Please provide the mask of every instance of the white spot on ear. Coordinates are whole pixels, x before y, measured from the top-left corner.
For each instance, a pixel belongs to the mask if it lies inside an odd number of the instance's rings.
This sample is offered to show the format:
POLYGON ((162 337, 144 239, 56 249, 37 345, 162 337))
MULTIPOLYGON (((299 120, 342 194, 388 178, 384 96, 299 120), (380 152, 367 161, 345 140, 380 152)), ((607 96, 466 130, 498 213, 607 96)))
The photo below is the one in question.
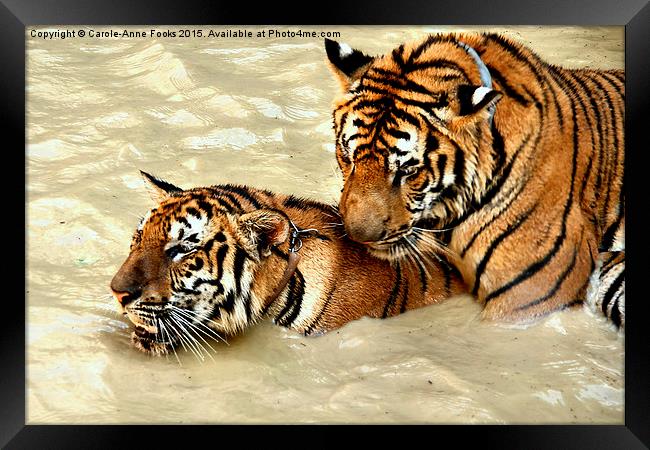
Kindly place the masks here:
POLYGON ((487 87, 482 86, 478 88, 477 88, 472 95, 472 104, 475 106, 479 104, 492 89, 487 87))
POLYGON ((342 59, 349 55, 353 53, 353 50, 348 44, 344 43, 339 43, 339 55, 342 59))

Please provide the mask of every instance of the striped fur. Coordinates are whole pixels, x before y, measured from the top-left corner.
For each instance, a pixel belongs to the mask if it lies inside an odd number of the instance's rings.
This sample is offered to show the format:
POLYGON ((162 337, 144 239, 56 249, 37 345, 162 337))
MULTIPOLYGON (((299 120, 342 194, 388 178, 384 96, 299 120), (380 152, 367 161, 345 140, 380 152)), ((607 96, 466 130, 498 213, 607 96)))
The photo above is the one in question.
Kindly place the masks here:
POLYGON ((337 209, 317 202, 242 186, 222 185, 184 190, 144 173, 160 204, 144 217, 133 238, 130 254, 111 282, 111 288, 120 308, 136 326, 131 339, 137 348, 151 354, 165 354, 178 345, 188 346, 202 334, 233 335, 264 318, 305 335, 324 333, 364 316, 383 318, 437 302, 448 297, 465 291, 459 273, 442 264, 425 266, 420 260, 405 261, 394 264, 371 257, 363 247, 345 238, 337 209), (289 219, 301 229, 317 228, 317 235, 303 239, 298 268, 278 298, 271 302, 272 293, 279 283, 287 266, 289 219))
POLYGON ((330 65, 342 85, 343 93, 335 102, 333 115, 338 163, 346 180, 339 205, 348 234, 380 258, 393 259, 402 255, 390 251, 388 243, 415 235, 421 250, 447 253, 472 292, 484 306, 484 317, 506 321, 531 321, 555 311, 583 303, 598 260, 616 265, 602 272, 593 288, 603 311, 614 321, 624 324, 624 71, 617 70, 568 69, 548 64, 523 45, 497 34, 443 34, 400 46, 384 56, 370 57, 357 50, 342 52, 338 43, 326 39, 325 46, 330 65), (417 239, 420 229, 449 230, 436 234, 436 244, 417 239), (619 252, 615 259, 608 258, 609 251, 619 252))

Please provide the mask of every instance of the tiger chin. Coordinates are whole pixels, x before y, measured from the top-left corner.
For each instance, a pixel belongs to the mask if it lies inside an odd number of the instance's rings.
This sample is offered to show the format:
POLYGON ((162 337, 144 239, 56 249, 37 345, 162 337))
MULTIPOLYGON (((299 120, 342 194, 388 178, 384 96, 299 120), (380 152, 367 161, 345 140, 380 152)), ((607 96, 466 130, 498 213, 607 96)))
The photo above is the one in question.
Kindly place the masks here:
POLYGON ((181 346, 201 356, 210 342, 240 333, 248 327, 265 318, 306 336, 323 334, 364 316, 384 318, 438 302, 466 291, 458 273, 444 264, 425 264, 418 258, 395 264, 372 257, 362 246, 344 237, 337 208, 317 202, 238 185, 220 185, 184 190, 142 171, 145 181, 158 205, 143 217, 133 236, 128 256, 111 281, 110 287, 119 309, 135 325, 131 339, 134 347, 150 355, 166 355, 181 346))
POLYGON ((623 70, 572 69, 547 63, 526 46, 498 33, 453 33, 432 35, 415 42, 405 43, 382 55, 373 56, 326 38, 324 45, 328 64, 342 87, 332 107, 336 156, 344 181, 339 207, 348 235, 379 257, 395 260, 404 257, 398 246, 408 245, 447 255, 466 281, 470 292, 484 306, 483 318, 515 322, 535 320, 557 311, 588 302, 619 326, 624 327, 625 257, 624 121, 625 75, 623 70))

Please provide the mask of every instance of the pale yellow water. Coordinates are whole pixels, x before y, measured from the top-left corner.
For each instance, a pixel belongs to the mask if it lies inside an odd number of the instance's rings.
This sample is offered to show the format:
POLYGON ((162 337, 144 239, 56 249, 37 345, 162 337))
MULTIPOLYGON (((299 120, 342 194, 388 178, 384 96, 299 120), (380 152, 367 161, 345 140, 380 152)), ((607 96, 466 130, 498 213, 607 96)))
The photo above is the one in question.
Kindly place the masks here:
MULTIPOLYGON (((138 175, 140 168, 184 187, 234 182, 336 202, 341 182, 335 163, 329 106, 338 88, 325 63, 322 38, 74 38, 51 40, 31 38, 27 29, 27 260, 27 423, 305 423, 622 423, 624 414, 623 339, 601 318, 583 311, 562 312, 527 330, 478 322, 479 307, 467 296, 387 320, 362 319, 324 337, 305 338, 264 322, 226 345, 213 343, 216 353, 203 363, 181 349, 179 358, 151 358, 130 347, 129 327, 108 295, 108 283, 128 252, 130 236, 140 217, 153 205, 138 175)), ((505 30, 531 46, 551 62, 580 67, 623 68, 623 27, 516 27, 505 30)), ((341 40, 375 55, 431 31, 461 30, 457 27, 273 27, 280 30, 339 31, 341 40)), ((97 27, 67 27, 88 32, 97 27)), ((269 27, 248 27, 254 34, 269 27)), ((162 31, 180 27, 153 27, 162 31)), ((152 27, 131 28, 148 32, 152 27)))

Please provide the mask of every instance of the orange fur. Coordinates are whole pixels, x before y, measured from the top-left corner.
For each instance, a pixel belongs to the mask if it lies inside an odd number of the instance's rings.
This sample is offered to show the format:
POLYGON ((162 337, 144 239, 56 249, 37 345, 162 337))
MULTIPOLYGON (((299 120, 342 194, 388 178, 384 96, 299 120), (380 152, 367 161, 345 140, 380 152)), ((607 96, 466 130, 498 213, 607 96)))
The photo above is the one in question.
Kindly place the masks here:
MULTIPOLYGON (((134 236, 130 254, 111 282, 111 288, 136 328, 132 341, 141 350, 156 354, 166 353, 181 340, 173 328, 193 328, 180 320, 196 320, 194 332, 204 323, 215 332, 231 335, 238 333, 262 318, 271 318, 278 324, 307 335, 324 333, 364 316, 383 318, 434 303, 465 290, 457 272, 440 264, 425 268, 414 261, 394 264, 371 257, 362 246, 343 237, 342 227, 336 225, 341 219, 336 208, 316 202, 241 186, 226 185, 173 191, 147 217, 134 236), (296 271, 276 300, 270 295, 278 286, 287 266, 290 220, 300 229, 317 228, 315 235, 302 238, 301 258, 296 271), (184 310, 175 314, 171 305, 184 310)), ((165 183, 145 174, 149 183, 165 183)))
MULTIPOLYGON (((351 238, 365 243, 376 256, 393 260, 405 254, 388 252, 384 241, 415 234, 418 228, 451 230, 417 242, 423 252, 444 253, 458 269, 472 292, 484 306, 484 318, 526 322, 583 301, 600 252, 619 251, 624 265, 624 202, 623 179, 624 143, 624 71, 573 70, 547 64, 526 47, 498 34, 454 34, 431 36, 423 41, 402 45, 386 55, 362 59, 359 50, 352 54, 365 65, 352 73, 345 52, 337 52, 336 43, 326 42, 330 64, 339 79, 345 79, 349 88, 334 102, 334 120, 338 161, 346 181, 339 206, 351 238), (492 77, 485 87, 482 64, 492 77), (351 77, 336 67, 345 65, 351 77)), ((602 284, 604 310, 623 309, 624 280, 619 278, 615 289, 602 284)))

